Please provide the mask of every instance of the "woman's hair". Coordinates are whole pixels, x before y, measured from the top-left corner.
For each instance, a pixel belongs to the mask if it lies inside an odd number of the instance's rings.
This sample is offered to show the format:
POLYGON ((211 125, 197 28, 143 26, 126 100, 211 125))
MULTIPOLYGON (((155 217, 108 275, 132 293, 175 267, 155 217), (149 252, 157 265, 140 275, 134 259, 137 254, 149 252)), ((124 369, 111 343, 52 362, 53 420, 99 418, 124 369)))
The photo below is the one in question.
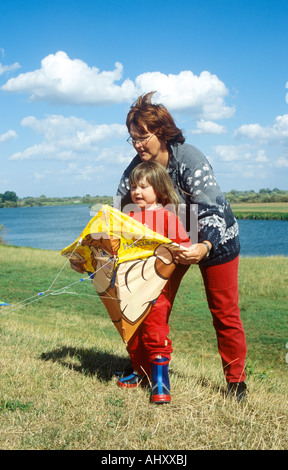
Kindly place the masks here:
POLYGON ((147 182, 152 186, 158 197, 158 202, 165 206, 168 204, 172 204, 175 208, 177 214, 177 207, 180 202, 177 194, 175 191, 172 181, 169 176, 166 170, 160 163, 153 161, 149 161, 147 162, 143 162, 139 164, 134 168, 130 174, 129 179, 130 188, 133 185, 138 185, 140 181, 146 178, 147 182))
POLYGON ((133 103, 127 116, 126 123, 129 133, 131 124, 134 125, 139 133, 147 133, 147 129, 150 132, 155 134, 159 139, 163 140, 172 145, 182 144, 186 141, 181 130, 177 128, 173 118, 166 108, 161 104, 152 104, 151 100, 154 93, 154 91, 141 96, 133 103))

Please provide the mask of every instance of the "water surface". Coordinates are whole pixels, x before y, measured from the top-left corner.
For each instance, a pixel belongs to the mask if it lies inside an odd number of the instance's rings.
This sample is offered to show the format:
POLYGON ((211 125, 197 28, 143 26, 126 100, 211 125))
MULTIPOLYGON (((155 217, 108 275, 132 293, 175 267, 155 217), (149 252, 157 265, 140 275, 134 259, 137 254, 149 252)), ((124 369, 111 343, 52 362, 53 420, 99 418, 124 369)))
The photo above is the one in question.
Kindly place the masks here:
MULTIPOLYGON (((90 211, 89 205, 68 205, 66 206, 50 206, 11 208, 0 209, 0 225, 3 224, 5 228, 4 240, 7 244, 60 251, 74 241, 81 233, 93 215, 90 211)), ((241 247, 241 256, 266 256, 281 255, 288 256, 288 221, 252 220, 239 220, 240 239, 241 247)))

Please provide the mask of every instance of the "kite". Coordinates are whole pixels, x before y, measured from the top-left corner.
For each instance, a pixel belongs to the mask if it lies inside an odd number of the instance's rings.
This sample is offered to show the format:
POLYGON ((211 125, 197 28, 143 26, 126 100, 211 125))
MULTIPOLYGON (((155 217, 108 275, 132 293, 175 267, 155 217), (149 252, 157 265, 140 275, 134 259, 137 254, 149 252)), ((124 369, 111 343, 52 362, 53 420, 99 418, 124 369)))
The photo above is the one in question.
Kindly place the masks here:
POLYGON ((91 278, 94 287, 105 307, 112 321, 126 344, 138 327, 148 314, 174 270, 176 265, 173 261, 173 252, 175 248, 179 249, 179 245, 167 238, 151 230, 131 217, 105 204, 90 221, 81 234, 73 243, 62 250, 60 254, 67 258, 86 260, 84 267, 91 278))

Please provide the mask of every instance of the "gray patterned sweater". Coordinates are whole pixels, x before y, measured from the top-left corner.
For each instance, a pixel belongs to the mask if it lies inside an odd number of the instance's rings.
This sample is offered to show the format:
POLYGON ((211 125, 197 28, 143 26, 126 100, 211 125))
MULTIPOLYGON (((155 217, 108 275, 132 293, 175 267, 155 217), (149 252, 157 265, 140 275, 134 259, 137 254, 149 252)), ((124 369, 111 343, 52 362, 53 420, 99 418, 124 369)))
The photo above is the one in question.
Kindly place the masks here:
MULTIPOLYGON (((239 235, 238 224, 234 216, 230 206, 223 195, 217 183, 211 166, 205 156, 195 147, 185 143, 181 145, 171 146, 168 166, 167 170, 173 182, 182 204, 185 204, 186 209, 184 218, 180 211, 180 217, 188 233, 191 233, 191 212, 188 208, 192 205, 197 209, 197 222, 198 242, 209 240, 213 247, 208 258, 207 257, 200 261, 199 265, 215 265, 225 263, 232 260, 237 257, 240 251, 239 235)), ((129 175, 133 168, 141 162, 139 155, 136 155, 124 172, 120 181, 117 192, 117 196, 121 196, 122 200, 122 206, 131 202, 129 189, 129 175)))

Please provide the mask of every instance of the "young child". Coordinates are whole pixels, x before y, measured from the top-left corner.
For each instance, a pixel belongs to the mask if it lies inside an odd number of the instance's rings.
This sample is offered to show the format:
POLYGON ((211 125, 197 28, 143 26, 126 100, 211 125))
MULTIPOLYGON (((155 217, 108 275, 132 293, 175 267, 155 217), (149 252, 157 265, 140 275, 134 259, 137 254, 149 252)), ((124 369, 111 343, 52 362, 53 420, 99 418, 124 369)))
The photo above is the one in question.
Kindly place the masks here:
MULTIPOLYGON (((177 266, 148 315, 128 342, 127 349, 131 359, 133 373, 118 380, 118 386, 125 388, 134 388, 151 376, 152 388, 151 401, 156 404, 169 403, 171 399, 168 371, 169 363, 173 349, 171 341, 168 337, 169 331, 168 322, 172 307, 180 282, 172 282, 173 275, 178 268, 177 266)), ((149 161, 138 164, 132 172, 129 179, 131 197, 136 209, 128 214, 132 217, 153 230, 186 248, 192 245, 190 240, 180 221, 172 211, 164 208, 170 203, 170 208, 177 208, 179 201, 171 180, 164 167, 155 161, 149 161)))

